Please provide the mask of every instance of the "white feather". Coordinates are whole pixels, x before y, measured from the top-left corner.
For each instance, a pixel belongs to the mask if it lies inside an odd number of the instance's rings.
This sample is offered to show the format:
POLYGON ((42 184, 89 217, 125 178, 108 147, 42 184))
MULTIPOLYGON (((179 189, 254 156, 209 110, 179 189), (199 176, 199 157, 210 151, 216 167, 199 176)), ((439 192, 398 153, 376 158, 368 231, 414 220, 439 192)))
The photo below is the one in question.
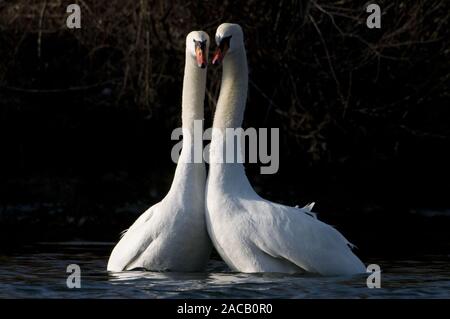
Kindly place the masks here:
MULTIPOLYGON (((211 249, 211 243, 206 230, 204 196, 206 175, 204 163, 191 163, 190 158, 194 151, 194 144, 190 139, 184 137, 182 150, 171 187, 168 193, 162 201, 152 206, 137 219, 129 229, 124 231, 119 243, 115 246, 109 259, 107 269, 111 271, 120 271, 138 268, 160 271, 200 271, 204 269, 208 260, 211 249)), ((198 67, 192 53, 194 44, 193 40, 208 40, 207 33, 194 31, 189 34, 186 40, 186 62, 183 86, 183 103, 182 107, 183 129, 188 129, 193 136, 193 120, 203 120, 203 106, 206 83, 206 70, 198 67)))
MULTIPOLYGON (((364 265, 352 252, 348 245, 348 241, 334 228, 310 216, 314 203, 309 204, 302 208, 289 207, 268 201, 257 195, 247 179, 243 165, 239 163, 224 163, 211 161, 206 190, 206 215, 208 231, 215 247, 226 263, 234 270, 244 272, 271 272, 294 273, 304 271, 326 275, 337 275, 363 273, 365 269, 364 265)), ((241 126, 245 107, 248 81, 248 72, 242 32, 239 26, 231 24, 223 24, 217 29, 216 38, 232 36, 230 46, 233 52, 226 55, 223 61, 223 74, 220 94, 216 109, 213 127, 220 130, 228 127, 237 128, 241 126)), ((224 158, 225 141, 222 135, 213 136, 210 147, 210 158, 224 158)))

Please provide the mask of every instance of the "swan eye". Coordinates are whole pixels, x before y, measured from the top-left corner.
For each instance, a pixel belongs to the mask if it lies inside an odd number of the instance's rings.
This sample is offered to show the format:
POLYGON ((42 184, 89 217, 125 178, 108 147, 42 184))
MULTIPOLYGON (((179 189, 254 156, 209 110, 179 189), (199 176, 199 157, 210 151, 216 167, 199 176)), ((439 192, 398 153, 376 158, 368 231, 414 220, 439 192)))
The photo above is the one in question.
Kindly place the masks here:
POLYGON ((226 37, 223 37, 221 40, 219 46, 221 50, 228 49, 230 46, 230 41, 232 37, 232 35, 226 37))
POLYGON ((226 36, 228 37, 223 37, 220 41, 214 55, 212 62, 213 65, 217 65, 217 64, 221 63, 224 58, 230 47, 230 39, 233 37, 231 36, 226 36))
POLYGON ((197 62, 198 66, 202 68, 205 68, 207 64, 207 55, 206 51, 207 45, 207 40, 202 41, 198 41, 194 39, 194 43, 195 47, 194 52, 195 50, 195 55, 197 62))
POLYGON ((205 51, 206 49, 207 40, 202 41, 198 41, 194 39, 193 42, 194 40, 195 48, 197 49, 201 49, 199 50, 205 51))

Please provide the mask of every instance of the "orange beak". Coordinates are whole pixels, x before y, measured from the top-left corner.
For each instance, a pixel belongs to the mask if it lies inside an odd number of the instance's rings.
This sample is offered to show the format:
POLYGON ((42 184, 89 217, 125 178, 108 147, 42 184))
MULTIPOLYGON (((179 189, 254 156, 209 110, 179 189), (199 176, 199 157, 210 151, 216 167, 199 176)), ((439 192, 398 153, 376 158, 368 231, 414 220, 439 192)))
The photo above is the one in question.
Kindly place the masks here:
POLYGON ((217 65, 221 63, 223 60, 230 46, 230 42, 231 36, 229 36, 222 39, 221 40, 213 56, 212 63, 213 65, 217 65))
POLYGON ((213 65, 217 65, 221 63, 224 57, 224 55, 220 47, 218 47, 215 52, 213 56, 212 63, 213 65))
POLYGON ((207 59, 206 55, 200 47, 196 47, 195 51, 196 55, 196 59, 198 66, 198 67, 202 68, 206 68, 207 63, 207 59))

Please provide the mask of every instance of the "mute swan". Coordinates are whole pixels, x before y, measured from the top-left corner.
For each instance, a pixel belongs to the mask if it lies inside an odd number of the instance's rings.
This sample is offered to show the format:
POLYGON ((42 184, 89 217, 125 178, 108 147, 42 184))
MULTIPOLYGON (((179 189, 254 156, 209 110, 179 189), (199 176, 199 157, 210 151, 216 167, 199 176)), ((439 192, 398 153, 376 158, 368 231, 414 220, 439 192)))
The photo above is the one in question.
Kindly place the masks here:
POLYGON ((246 177, 243 165, 239 163, 222 163, 225 156, 225 128, 239 128, 242 123, 246 100, 248 81, 248 70, 242 30, 239 25, 226 23, 218 27, 215 38, 218 46, 212 62, 216 65, 223 60, 222 84, 214 118, 212 139, 210 147, 210 165, 206 188, 206 221, 209 235, 217 251, 228 265, 234 270, 248 273, 259 272, 279 272, 284 273, 309 272, 324 275, 345 275, 365 272, 364 264, 350 251, 351 244, 334 228, 318 220, 309 212, 311 207, 298 208, 285 206, 268 201, 257 195, 246 177))
POLYGON ((191 158, 194 152, 194 120, 203 120, 205 88, 206 84, 206 67, 209 44, 209 36, 203 31, 193 31, 186 37, 186 56, 183 85, 182 106, 183 146, 170 190, 163 200, 151 207, 139 217, 123 236, 112 252, 107 267, 108 271, 119 271, 130 270, 134 268, 143 268, 156 271, 181 271, 185 272, 200 271, 206 266, 212 246, 206 230, 204 195, 206 176, 204 163, 193 163, 191 158))

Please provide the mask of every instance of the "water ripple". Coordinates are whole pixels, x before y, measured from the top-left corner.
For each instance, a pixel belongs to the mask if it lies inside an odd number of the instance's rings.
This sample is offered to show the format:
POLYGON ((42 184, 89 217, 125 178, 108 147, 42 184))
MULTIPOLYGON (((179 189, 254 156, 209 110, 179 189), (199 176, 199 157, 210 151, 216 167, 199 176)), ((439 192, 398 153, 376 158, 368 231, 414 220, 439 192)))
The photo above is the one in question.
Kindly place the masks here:
POLYGON ((450 298, 450 282, 449 255, 427 256, 420 260, 371 260, 367 262, 379 264, 382 268, 382 289, 369 289, 366 285, 366 276, 338 277, 325 277, 309 275, 261 274, 246 274, 231 272, 222 261, 211 260, 205 273, 165 273, 141 271, 130 271, 118 273, 109 273, 105 271, 107 261, 111 246, 103 243, 62 243, 30 246, 26 250, 10 255, 0 256, 0 298, 450 298), (66 285, 67 274, 66 267, 70 264, 78 264, 81 268, 81 289, 69 289, 66 285))

